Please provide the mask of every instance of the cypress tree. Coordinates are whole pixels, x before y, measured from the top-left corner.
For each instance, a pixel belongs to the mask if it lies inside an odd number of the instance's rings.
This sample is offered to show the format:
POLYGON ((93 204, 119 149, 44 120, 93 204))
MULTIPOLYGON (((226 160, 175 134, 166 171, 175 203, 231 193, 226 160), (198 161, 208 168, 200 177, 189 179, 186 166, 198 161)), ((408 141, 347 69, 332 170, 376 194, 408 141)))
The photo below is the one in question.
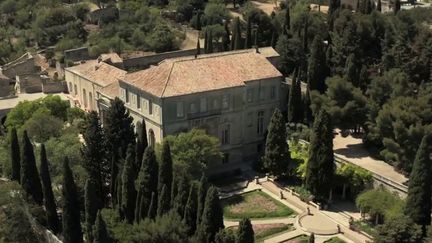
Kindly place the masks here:
POLYGON ((84 203, 85 209, 85 228, 87 236, 87 238, 91 243, 93 240, 93 226, 95 223, 96 218, 98 210, 100 209, 99 207, 101 203, 100 204, 100 199, 97 195, 96 193, 97 189, 97 185, 93 180, 89 179, 87 179, 85 186, 85 205, 84 203))
MULTIPOLYGON (((158 187, 156 191, 161 192, 164 185, 167 187, 166 190, 167 192, 171 192, 171 187, 173 180, 173 169, 171 153, 170 148, 168 141, 164 141, 163 144, 162 148, 161 161, 158 178, 158 187)), ((168 198, 167 196, 166 200, 171 201, 170 193, 168 193, 168 198)))
POLYGON ((10 141, 11 145, 10 149, 12 174, 11 175, 11 180, 18 181, 16 182, 20 183, 20 151, 18 138, 16 128, 12 128, 12 129, 10 133, 10 141))
POLYGON ((183 221, 188 228, 188 235, 191 236, 195 233, 196 229, 197 215, 197 201, 198 199, 197 188, 196 184, 192 184, 190 188, 190 189, 187 201, 185 208, 183 217, 183 221))
POLYGON ((306 92, 303 97, 304 115, 304 120, 306 124, 311 125, 313 121, 312 111, 310 107, 311 105, 311 101, 309 88, 307 88, 306 92))
POLYGON ((196 55, 197 56, 201 54, 201 50, 199 36, 198 36, 197 40, 196 55))
POLYGON ((310 90, 319 90, 322 94, 325 90, 325 79, 327 76, 327 72, 326 57, 325 48, 323 44, 323 40, 320 35, 316 35, 312 43, 311 48, 311 52, 310 56, 308 60, 308 68, 307 79, 309 86, 310 90))
POLYGON ((189 191, 190 186, 188 178, 186 175, 181 175, 177 177, 178 179, 177 183, 178 185, 178 191, 176 197, 175 196, 174 208, 181 217, 183 217, 184 213, 185 206, 187 202, 189 191))
POLYGON ((105 221, 104 221, 100 210, 97 214, 94 230, 93 229, 94 240, 89 242, 98 243, 112 243, 113 241, 107 230, 105 221))
POLYGON ((169 211, 171 207, 170 196, 170 191, 166 185, 163 185, 161 190, 159 192, 159 197, 157 206, 157 214, 158 216, 162 216, 163 215, 169 211))
POLYGON ((251 48, 252 44, 251 46, 252 39, 251 32, 251 16, 249 16, 247 20, 246 38, 245 41, 245 49, 247 49, 251 48))
POLYGON ((314 233, 312 233, 309 238, 309 241, 307 242, 311 243, 315 243, 315 238, 314 233))
POLYGON ((207 55, 208 51, 208 31, 206 28, 204 39, 204 51, 207 55))
POLYGON ((140 126, 139 133, 137 139, 140 143, 140 147, 136 150, 137 160, 136 162, 138 163, 138 170, 140 169, 143 156, 145 150, 148 146, 147 131, 146 126, 144 118, 140 126))
MULTIPOLYGON (((96 111, 92 111, 86 116, 85 125, 85 129, 83 133, 84 143, 81 150, 84 162, 83 166, 88 173, 90 179, 94 182, 95 188, 96 197, 103 200, 98 200, 99 205, 97 205, 97 209, 102 208, 105 201, 107 197, 104 186, 109 179, 110 167, 107 157, 105 138, 100 122, 99 117, 96 111)), ((94 217, 96 217, 96 210, 94 217)))
POLYGON ((130 144, 128 148, 125 164, 124 163, 122 174, 122 194, 121 209, 124 215, 124 216, 128 223, 132 223, 134 219, 135 206, 136 200, 136 193, 135 186, 133 178, 134 171, 133 170, 133 166, 135 158, 135 153, 133 145, 130 144))
POLYGON ((378 0, 377 3, 376 10, 379 12, 383 11, 382 10, 382 5, 381 0, 378 0))
POLYGON ((239 224, 239 228, 237 234, 237 243, 254 243, 254 231, 251 223, 249 219, 245 218, 241 220, 239 224))
POLYGON ((106 113, 104 124, 104 128, 107 144, 108 149, 111 153, 115 153, 120 152, 119 156, 121 156, 117 158, 125 158, 126 152, 129 144, 135 144, 135 134, 134 130, 133 119, 124 105, 124 102, 117 97, 113 100, 112 100, 109 108, 106 113))
POLYGON ((222 38, 223 44, 223 50, 225 51, 229 51, 230 49, 230 32, 228 24, 228 21, 225 21, 224 26, 225 32, 222 38))
POLYGON ((231 50, 237 50, 241 49, 241 34, 240 21, 239 17, 236 17, 234 20, 233 27, 233 31, 231 43, 231 50))
POLYGON ((201 224, 200 224, 197 237, 199 242, 214 242, 215 237, 216 233, 220 230, 224 228, 223 219, 223 211, 220 204, 219 197, 218 193, 216 188, 212 186, 209 189, 206 196, 205 205, 202 216, 201 224))
POLYGON ((119 178, 119 172, 118 157, 117 153, 112 153, 111 158, 111 168, 110 183, 111 201, 113 207, 117 205, 118 198, 117 195, 118 195, 117 188, 117 180, 118 182, 117 178, 119 178))
POLYGON ((308 53, 308 33, 309 21, 307 17, 304 24, 303 39, 303 47, 304 53, 308 53))
POLYGON ((27 194, 31 196, 36 203, 41 205, 43 201, 43 195, 41 182, 39 176, 37 169, 36 164, 33 147, 27 134, 27 131, 24 131, 23 136, 23 146, 21 158, 21 170, 20 168, 21 175, 21 179, 20 179, 22 187, 27 194))
POLYGON ((265 154, 263 158, 264 166, 268 171, 274 175, 279 176, 285 173, 288 167, 288 165, 291 159, 288 147, 287 139, 286 126, 282 114, 279 109, 276 108, 270 121, 266 141, 265 154))
POLYGON ((400 11, 401 5, 401 4, 400 0, 394 0, 394 4, 393 9, 395 14, 396 14, 400 11))
POLYGON ((54 195, 52 189, 51 179, 49 171, 49 167, 46 155, 46 150, 44 144, 42 144, 40 154, 40 176, 42 184, 44 200, 44 204, 46 212, 48 228, 54 233, 56 234, 60 232, 60 224, 59 219, 57 213, 54 195))
POLYGON ((207 46, 208 50, 207 53, 212 53, 214 52, 213 43, 213 34, 211 29, 209 32, 208 38, 208 42, 207 46))
MULTIPOLYGON (((142 165, 140 170, 136 184, 138 195, 136 199, 136 204, 135 217, 137 222, 147 216, 149 207, 151 202, 152 193, 154 192, 157 199, 158 173, 158 166, 153 148, 150 146, 146 148, 144 153, 142 165)), ((154 206, 157 207, 157 205, 154 206)))
POLYGON ((275 48, 276 46, 278 37, 277 32, 275 29, 273 29, 272 34, 272 36, 270 44, 272 48, 275 48))
POLYGON ((287 120, 292 123, 298 123, 303 121, 303 114, 301 92, 301 82, 299 76, 299 69, 296 69, 290 90, 289 94, 287 120))
POLYGON ((286 3, 287 8, 286 6, 285 18, 283 28, 283 34, 288 35, 290 28, 290 10, 288 0, 286 3))
POLYGON ((151 219, 154 219, 156 217, 157 211, 157 199, 155 195, 156 195, 155 192, 152 192, 150 204, 148 210, 147 217, 151 219))
POLYGON ((62 187, 63 203, 63 230, 62 234, 64 243, 83 243, 83 238, 82 231, 80 221, 80 208, 79 197, 75 183, 73 177, 72 171, 69 166, 69 161, 67 157, 66 157, 63 164, 63 183, 62 187))
POLYGON ((408 195, 406 200, 405 213, 408 216, 417 224, 422 226, 425 234, 426 226, 431 225, 431 196, 432 196, 430 183, 432 178, 432 172, 430 154, 432 150, 431 135, 425 135, 422 140, 417 152, 409 178, 408 195))
POLYGON ((323 108, 319 113, 319 114, 314 123, 310 142, 309 153, 309 158, 307 166, 305 185, 308 190, 319 199, 323 200, 328 197, 330 192, 335 168, 334 164, 333 143, 333 128, 331 124, 331 120, 329 115, 323 108))
POLYGON ((197 208, 197 224, 196 222, 197 227, 200 225, 201 221, 202 214, 204 209, 206 195, 209 187, 208 183, 207 178, 203 172, 198 185, 198 189, 197 208))

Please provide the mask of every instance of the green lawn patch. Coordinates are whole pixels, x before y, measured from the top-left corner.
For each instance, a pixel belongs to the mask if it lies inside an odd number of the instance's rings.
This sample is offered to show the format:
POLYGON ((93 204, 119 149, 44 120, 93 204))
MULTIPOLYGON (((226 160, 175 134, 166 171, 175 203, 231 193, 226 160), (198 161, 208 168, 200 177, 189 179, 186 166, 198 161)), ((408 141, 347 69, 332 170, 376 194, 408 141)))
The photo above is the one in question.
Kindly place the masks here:
POLYGON ((294 211, 280 202, 274 199, 269 195, 261 191, 255 191, 237 195, 232 197, 222 200, 222 202, 224 213, 224 217, 227 219, 237 219, 248 218, 252 219, 261 218, 268 218, 285 217, 293 215, 294 211))
POLYGON ((326 243, 345 243, 347 242, 337 237, 333 237, 328 240, 324 242, 326 243))
MULTIPOLYGON (((264 240, 269 238, 276 234, 282 233, 283 232, 290 231, 294 230, 293 226, 281 223, 277 223, 273 224, 257 224, 253 225, 254 234, 255 238, 255 242, 263 242, 264 240)), ((231 231, 235 234, 237 234, 238 226, 234 226, 232 227, 225 229, 231 231)))

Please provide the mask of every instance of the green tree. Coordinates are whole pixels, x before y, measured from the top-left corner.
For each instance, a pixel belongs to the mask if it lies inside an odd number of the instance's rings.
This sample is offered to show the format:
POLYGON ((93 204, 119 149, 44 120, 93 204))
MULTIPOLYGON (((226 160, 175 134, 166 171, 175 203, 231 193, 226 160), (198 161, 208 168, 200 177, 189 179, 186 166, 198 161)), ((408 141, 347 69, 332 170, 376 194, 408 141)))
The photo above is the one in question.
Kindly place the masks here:
POLYGON ((146 38, 147 45, 148 44, 150 49, 156 52, 164 52, 171 51, 177 48, 175 42, 175 36, 172 30, 165 24, 159 24, 152 30, 151 34, 146 38))
POLYGON ((303 50, 301 41, 296 37, 291 38, 286 35, 281 35, 278 39, 276 46, 276 50, 280 55, 280 63, 278 67, 284 75, 288 75, 292 73, 299 63, 303 63, 306 57, 303 50))
POLYGON ((333 129, 329 115, 325 110, 321 110, 314 123, 310 142, 309 157, 306 173, 305 185, 308 190, 320 200, 330 197, 333 176, 335 171, 333 148, 333 129))
POLYGON ((151 219, 154 219, 156 217, 157 209, 157 197, 154 191, 153 193, 152 191, 150 203, 148 210, 147 217, 151 219))
POLYGON ((215 243, 236 243, 236 235, 233 230, 229 230, 223 229, 225 230, 220 230, 215 236, 215 243))
POLYGON ((98 211, 97 216, 95 223, 95 225, 93 230, 93 234, 94 238, 92 242, 95 243, 109 243, 113 242, 113 241, 107 230, 105 221, 104 221, 100 211, 98 211))
POLYGON ((57 212, 53 191, 52 192, 51 177, 49 172, 49 168, 48 161, 46 155, 45 145, 42 143, 40 154, 40 176, 42 184, 43 189, 44 203, 45 211, 46 209, 47 222, 49 229, 52 230, 55 234, 60 232, 60 224, 57 212))
POLYGON ((252 47, 252 38, 251 34, 252 28, 251 17, 249 16, 247 20, 246 38, 245 41, 245 49, 248 49, 252 47))
POLYGON ((405 216, 400 216, 394 219, 386 221, 384 225, 378 226, 377 230, 377 234, 374 238, 374 241, 378 243, 392 243, 396 242, 405 243, 409 243, 422 242, 422 231, 420 226, 415 224, 409 217, 405 216))
POLYGON ((17 181, 19 184, 20 180, 20 151, 18 138, 16 128, 12 128, 12 129, 10 133, 10 150, 12 174, 11 175, 11 180, 17 181))
POLYGON ((75 183, 73 177, 72 171, 69 166, 69 161, 67 157, 65 157, 63 165, 64 169, 63 173, 62 193, 63 197, 63 214, 62 218, 63 222, 63 229, 62 233, 63 237, 63 242, 68 243, 83 243, 83 238, 80 220, 80 208, 79 197, 75 183))
POLYGON ((197 218, 196 225, 197 227, 200 225, 204 208, 205 204, 205 201, 208 189, 209 189, 209 185, 207 179, 207 178, 203 172, 198 185, 197 202, 197 218))
POLYGON ((314 39, 311 46, 311 52, 310 56, 308 60, 308 69, 307 78, 310 90, 317 90, 321 92, 325 92, 325 78, 327 77, 328 73, 326 61, 326 55, 322 37, 318 34, 314 39))
POLYGON ((239 228, 237 234, 237 243, 253 243, 255 242, 254 237, 254 231, 252 227, 252 225, 249 219, 245 218, 239 222, 239 228))
POLYGON ((216 187, 210 187, 207 193, 205 202, 205 206, 203 211, 202 218, 198 231, 198 242, 213 242, 215 238, 216 233, 220 230, 224 228, 223 219, 223 211, 220 204, 219 197, 216 187))
POLYGON ((131 143, 128 148, 126 159, 123 167, 122 174, 122 189, 121 209, 125 218, 130 225, 134 220, 134 216, 137 193, 135 187, 133 176, 134 171, 133 170, 133 166, 135 162, 135 153, 134 148, 131 143))
POLYGON ((353 53, 349 55, 346 61, 345 70, 344 72, 347 79, 347 81, 351 82, 354 86, 358 87, 359 85, 359 64, 355 54, 353 53))
POLYGON ((303 121, 303 109, 301 87, 301 82, 299 77, 298 68, 294 76, 289 93, 288 108, 288 112, 287 119, 288 117, 288 122, 295 123, 299 123, 303 121))
POLYGON ((431 161, 430 157, 432 149, 430 135, 425 135, 422 140, 415 159, 409 179, 408 194, 406 201, 405 214, 417 224, 421 225, 425 234, 426 231, 426 226, 430 225, 431 221, 431 190, 430 183, 432 174, 431 161))
POLYGON ((132 242, 172 243, 183 242, 188 242, 187 232, 187 228, 182 221, 180 216, 176 212, 171 212, 157 217, 154 220, 148 219, 143 220, 139 225, 138 229, 139 231, 134 238, 132 242))
POLYGON ((83 166, 88 173, 90 180, 94 181, 96 197, 102 199, 96 202, 101 205, 96 205, 97 209, 94 213, 93 219, 94 217, 95 219, 97 210, 102 208, 105 200, 107 197, 104 186, 108 182, 110 170, 108 161, 107 159, 106 142, 102 127, 101 126, 97 112, 93 111, 86 116, 83 135, 84 141, 83 146, 81 150, 84 163, 83 166))
POLYGON ((137 183, 136 181, 136 186, 138 193, 136 200, 136 204, 135 217, 138 222, 146 217, 150 206, 153 191, 157 197, 158 177, 158 166, 153 148, 150 146, 146 148, 144 154, 141 169, 139 173, 137 183))
POLYGON ((178 212, 178 214, 182 217, 184 216, 184 212, 185 208, 188 198, 190 185, 188 177, 184 175, 179 174, 175 179, 177 179, 173 182, 176 183, 177 187, 177 192, 174 199, 173 209, 178 212))
POLYGON ((85 193, 84 197, 85 201, 84 205, 85 207, 85 231, 86 229, 87 238, 90 242, 94 239, 93 230, 93 226, 95 223, 97 213, 101 204, 100 202, 100 198, 98 197, 96 193, 97 189, 97 185, 95 181, 90 179, 89 178, 86 182, 85 187, 85 193))
MULTIPOLYGON (((166 186, 166 190, 167 192, 171 192, 171 187, 173 180, 173 164, 171 155, 171 151, 169 143, 166 139, 163 143, 163 145, 161 155, 161 161, 159 170, 158 181, 158 187, 156 191, 161 192, 164 185, 166 186)), ((164 200, 171 201, 170 194, 166 194, 169 196, 164 200)), ((167 211, 165 210, 161 210, 165 212, 167 211)))
POLYGON ((240 50, 241 48, 242 39, 241 34, 240 20, 238 16, 234 19, 233 26, 233 30, 231 42, 231 50, 240 50))
POLYGON ((378 0, 377 3, 376 10, 379 12, 383 11, 382 10, 382 5, 381 0, 378 0))
POLYGON ((187 201, 185 208, 183 217, 183 221, 188 227, 188 235, 191 236, 195 233, 196 229, 197 217, 197 211, 198 201, 197 203, 198 197, 197 190, 197 186, 195 183, 191 184, 187 201))
POLYGON ((307 242, 311 243, 315 243, 315 237, 314 233, 312 233, 309 238, 309 241, 307 242))
POLYGON ((265 168, 274 175, 279 176, 285 173, 291 160, 287 139, 286 128, 284 120, 282 114, 279 109, 275 109, 275 110, 269 124, 268 129, 268 135, 267 133, 265 152, 263 159, 265 168))
POLYGON ((166 185, 163 185, 161 190, 159 191, 159 195, 157 213, 158 216, 161 216, 169 211, 171 207, 171 203, 170 196, 171 192, 170 191, 166 185))
POLYGON ((29 138, 28 139, 27 131, 24 131, 23 136, 23 141, 22 139, 23 146, 21 158, 21 177, 20 181, 23 188, 26 193, 31 196, 34 201, 39 204, 42 204, 43 200, 43 195, 41 182, 39 176, 37 169, 36 164, 33 148, 33 146, 29 138))

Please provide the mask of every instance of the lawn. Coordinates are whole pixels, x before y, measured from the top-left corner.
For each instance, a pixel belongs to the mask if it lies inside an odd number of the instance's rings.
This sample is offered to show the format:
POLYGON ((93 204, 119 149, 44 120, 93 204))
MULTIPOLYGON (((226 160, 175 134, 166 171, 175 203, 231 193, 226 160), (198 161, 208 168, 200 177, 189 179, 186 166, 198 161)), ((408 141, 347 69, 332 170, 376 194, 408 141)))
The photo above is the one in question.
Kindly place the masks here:
MULTIPOLYGON (((254 234, 255 238, 255 242, 262 242, 266 239, 271 237, 271 236, 282 232, 294 230, 293 226, 281 223, 278 223, 274 224, 263 224, 253 225, 254 234)), ((239 226, 233 226, 235 227, 230 227, 229 230, 232 230, 235 234, 239 226)))
POLYGON ((309 241, 309 236, 305 235, 301 235, 299 236, 298 236, 294 238, 287 240, 289 241, 285 241, 282 243, 308 243, 309 241))
POLYGON ((224 213, 224 217, 227 219, 237 219, 248 218, 252 219, 263 218, 270 218, 285 217, 293 215, 294 211, 280 202, 274 199, 267 194, 261 191, 254 191, 238 195, 222 200, 222 202, 224 213))
POLYGON ((347 242, 337 237, 333 237, 328 240, 324 242, 326 243, 345 243, 347 242))

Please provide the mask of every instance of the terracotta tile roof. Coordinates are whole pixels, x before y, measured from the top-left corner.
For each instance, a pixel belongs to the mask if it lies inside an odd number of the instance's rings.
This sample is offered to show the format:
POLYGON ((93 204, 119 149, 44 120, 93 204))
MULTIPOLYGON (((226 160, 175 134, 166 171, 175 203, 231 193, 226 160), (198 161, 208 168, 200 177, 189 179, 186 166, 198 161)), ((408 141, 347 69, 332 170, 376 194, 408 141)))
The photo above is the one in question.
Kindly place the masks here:
POLYGON ((106 96, 110 98, 116 98, 114 97, 119 96, 120 91, 119 86, 119 82, 117 81, 114 82, 104 87, 100 90, 100 94, 101 93, 106 96))
POLYGON ((99 62, 96 60, 90 60, 82 64, 72 67, 66 68, 66 70, 72 72, 97 84, 103 87, 108 85, 124 77, 127 72, 123 70, 103 62, 99 62))
POLYGON ((197 58, 191 57, 186 57, 163 60, 158 66, 153 66, 148 69, 128 74, 120 80, 145 91, 159 97, 169 97, 220 89, 245 85, 245 82, 249 81, 279 77, 283 75, 268 61, 264 55, 255 53, 255 51, 248 50, 240 52, 229 52, 205 55, 201 55, 197 58))
POLYGON ((110 61, 112 63, 122 63, 123 61, 123 59, 116 53, 107 53, 105 54, 101 54, 100 57, 101 61, 106 62, 110 61))

